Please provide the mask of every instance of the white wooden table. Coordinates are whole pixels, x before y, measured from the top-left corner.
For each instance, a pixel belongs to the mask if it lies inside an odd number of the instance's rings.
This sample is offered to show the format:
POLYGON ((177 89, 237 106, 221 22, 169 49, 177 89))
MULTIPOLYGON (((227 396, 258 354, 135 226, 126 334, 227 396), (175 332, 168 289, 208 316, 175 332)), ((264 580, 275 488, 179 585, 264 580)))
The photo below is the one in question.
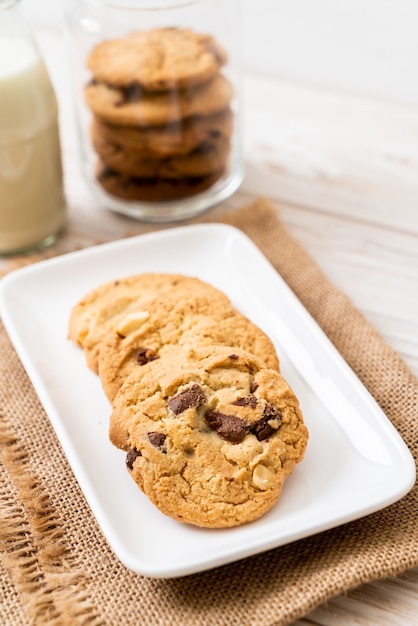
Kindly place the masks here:
MULTIPOLYGON (((360 99, 247 75, 245 79, 245 138, 246 176, 242 187, 236 195, 225 203, 226 207, 240 206, 261 194, 278 202, 282 219, 290 231, 319 264, 325 275, 347 294, 391 346, 397 350, 414 372, 418 375, 418 109, 360 99)), ((69 211, 67 227, 57 244, 62 252, 145 231, 147 225, 107 212, 93 199, 82 178, 77 150, 67 53, 62 35, 54 29, 44 27, 37 30, 37 38, 49 69, 59 102, 65 182, 69 211)), ((394 578, 365 585, 343 596, 337 597, 294 625, 349 626, 412 626, 418 624, 418 568, 394 578)))

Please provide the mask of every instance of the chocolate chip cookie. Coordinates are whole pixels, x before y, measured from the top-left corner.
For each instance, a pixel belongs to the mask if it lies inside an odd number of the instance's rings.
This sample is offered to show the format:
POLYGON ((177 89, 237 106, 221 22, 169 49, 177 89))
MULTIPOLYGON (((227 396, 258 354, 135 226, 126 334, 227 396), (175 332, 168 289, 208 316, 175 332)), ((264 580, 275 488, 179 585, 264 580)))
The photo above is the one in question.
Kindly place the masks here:
POLYGON ((117 87, 99 82, 95 79, 85 86, 85 96, 87 104, 93 113, 101 119, 113 125, 147 127, 162 126, 195 116, 209 116, 224 110, 228 108, 233 96, 233 88, 230 82, 225 76, 219 74, 210 81, 193 87, 178 90, 155 92, 145 91, 139 84, 125 88, 117 87))
POLYGON ((190 294, 200 294, 211 298, 216 302, 229 304, 229 298, 219 290, 198 278, 184 275, 159 273, 143 273, 108 282, 92 290, 87 294, 71 309, 69 323, 68 338, 85 349, 88 366, 97 373, 99 346, 101 341, 114 323, 114 318, 122 313, 126 315, 130 309, 139 308, 142 302, 155 298, 157 294, 161 296, 171 294, 182 300, 190 294))
POLYGON ((229 150, 229 141, 225 139, 217 142, 203 142, 190 152, 185 154, 162 157, 152 157, 140 149, 136 150, 124 147, 117 139, 109 140, 100 133, 93 126, 92 131, 92 143, 96 152, 104 163, 111 169, 124 175, 146 179, 154 178, 169 179, 183 179, 189 177, 204 177, 220 171, 224 167, 229 150))
POLYGON ((149 361, 163 357, 174 346, 192 345, 198 347, 206 345, 223 345, 245 349, 258 357, 271 369, 279 369, 279 362, 274 345, 262 330, 234 308, 230 303, 216 297, 210 292, 206 294, 202 292, 198 294, 184 294, 180 298, 178 293, 167 293, 146 302, 142 300, 139 307, 132 309, 113 318, 112 325, 107 325, 107 331, 100 342, 98 362, 98 371, 106 396, 112 402, 123 383, 132 371, 136 371, 138 377, 142 376, 142 367, 149 361))
POLYGON ((210 188, 218 181, 222 178, 224 171, 216 172, 207 176, 197 177, 187 177, 174 179, 150 178, 127 176, 119 173, 99 162, 97 172, 97 180, 106 192, 112 196, 131 202, 139 201, 144 202, 168 202, 181 199, 185 199, 201 193, 210 188))
POLYGON ((206 82, 215 76, 226 61, 226 53, 216 40, 208 34, 194 32, 188 28, 160 28, 133 32, 122 38, 104 41, 95 46, 88 57, 88 66, 94 76, 103 83, 124 87, 137 83, 150 91, 165 91, 206 82))
POLYGON ((93 138, 97 136, 108 142, 118 144, 126 150, 131 150, 152 158, 163 158, 188 154, 203 144, 210 144, 216 146, 220 143, 230 139, 232 132, 232 122, 233 118, 232 111, 228 108, 223 111, 207 116, 196 116, 187 118, 178 122, 160 126, 118 126, 107 123, 95 116, 91 133, 93 138))
POLYGON ((248 352, 223 346, 212 346, 203 348, 185 347, 145 364, 140 379, 133 371, 116 396, 111 417, 110 436, 114 444, 126 451, 126 464, 130 475, 152 502, 165 514, 179 521, 210 528, 231 527, 250 522, 265 514, 277 502, 286 478, 302 459, 307 445, 308 434, 297 399, 288 385, 276 370, 267 369, 262 361, 248 352))

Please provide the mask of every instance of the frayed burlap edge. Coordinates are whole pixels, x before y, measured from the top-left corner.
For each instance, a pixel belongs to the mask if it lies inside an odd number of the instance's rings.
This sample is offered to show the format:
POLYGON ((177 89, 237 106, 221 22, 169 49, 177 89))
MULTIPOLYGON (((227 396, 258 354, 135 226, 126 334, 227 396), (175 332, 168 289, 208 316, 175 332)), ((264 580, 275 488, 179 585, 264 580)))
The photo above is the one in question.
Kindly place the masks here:
POLYGON ((22 444, 8 429, 7 421, 2 414, 0 421, 0 445, 2 468, 0 476, 2 484, 0 506, 0 549, 3 566, 8 570, 26 613, 34 624, 43 623, 53 626, 64 626, 71 623, 87 623, 93 626, 103 626, 104 622, 98 616, 85 591, 86 576, 77 564, 76 556, 70 550, 63 525, 58 511, 51 502, 46 485, 32 468, 32 460, 22 444), (4 476, 4 471, 8 472, 7 481, 4 476))

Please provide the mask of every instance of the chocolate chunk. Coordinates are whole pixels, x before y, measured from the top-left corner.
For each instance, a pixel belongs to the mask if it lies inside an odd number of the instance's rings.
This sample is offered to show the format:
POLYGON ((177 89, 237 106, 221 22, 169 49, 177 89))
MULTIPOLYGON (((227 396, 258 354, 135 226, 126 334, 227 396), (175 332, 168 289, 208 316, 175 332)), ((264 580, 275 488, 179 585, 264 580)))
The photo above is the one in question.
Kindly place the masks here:
POLYGON ((99 179, 107 178, 111 178, 117 176, 117 173, 109 167, 106 165, 104 165, 101 170, 99 175, 99 179))
POLYGON ((258 389, 259 385, 257 382, 253 381, 250 387, 250 393, 252 394, 258 389))
POLYGON ((149 362, 158 359, 159 357, 154 350, 143 347, 142 347, 138 349, 137 353, 136 360, 139 365, 144 365, 149 362))
POLYGON ((202 390, 199 385, 193 384, 192 386, 173 397, 168 401, 168 406, 172 412, 176 415, 178 415, 187 409, 191 407, 199 406, 201 404, 205 401, 205 396, 202 390))
POLYGON ((153 446, 161 449, 162 448, 164 444, 166 439, 166 435, 162 433, 156 432, 149 432, 148 434, 148 438, 150 442, 153 446))
POLYGON ((281 414, 280 410, 276 408, 273 405, 269 404, 264 408, 263 417, 251 426, 251 433, 254 434, 259 441, 263 441, 267 439, 277 431, 281 423, 281 414))
POLYGON ((135 461, 138 456, 142 456, 140 451, 134 448, 129 448, 126 455, 126 466, 131 470, 133 470, 133 465, 135 461))
POLYGON ((277 420, 279 425, 280 426, 282 419, 282 414, 281 410, 269 403, 267 403, 265 408, 263 412, 263 417, 264 417, 268 420, 277 420))
POLYGON ((232 354, 228 356, 228 358, 234 361, 237 361, 239 357, 235 354, 232 354))
POLYGON ((246 421, 236 416, 224 414, 220 412, 208 410, 205 415, 205 419, 210 428, 214 430, 220 437, 232 443, 240 443, 248 432, 248 425, 246 421))
POLYGON ((250 395, 238 399, 230 403, 233 405, 240 406, 249 406, 253 409, 255 409, 257 405, 257 399, 254 395, 250 395))

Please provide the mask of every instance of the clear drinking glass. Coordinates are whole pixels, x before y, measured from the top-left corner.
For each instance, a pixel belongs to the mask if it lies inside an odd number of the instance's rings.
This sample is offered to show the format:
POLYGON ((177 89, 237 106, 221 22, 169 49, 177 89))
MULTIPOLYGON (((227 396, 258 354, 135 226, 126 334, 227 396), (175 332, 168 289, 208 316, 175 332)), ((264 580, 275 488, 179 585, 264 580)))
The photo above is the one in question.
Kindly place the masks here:
POLYGON ((104 207, 137 219, 153 222, 177 221, 197 215, 231 195, 243 181, 243 164, 241 144, 240 35, 239 0, 170 0, 155 2, 151 0, 73 0, 68 4, 67 16, 74 80, 74 92, 82 167, 88 185, 104 207))
POLYGON ((20 13, 17 0, 0 0, 0 254, 5 255, 18 253, 51 244, 64 223, 66 212, 62 173, 57 102, 46 68, 27 24, 20 13))

